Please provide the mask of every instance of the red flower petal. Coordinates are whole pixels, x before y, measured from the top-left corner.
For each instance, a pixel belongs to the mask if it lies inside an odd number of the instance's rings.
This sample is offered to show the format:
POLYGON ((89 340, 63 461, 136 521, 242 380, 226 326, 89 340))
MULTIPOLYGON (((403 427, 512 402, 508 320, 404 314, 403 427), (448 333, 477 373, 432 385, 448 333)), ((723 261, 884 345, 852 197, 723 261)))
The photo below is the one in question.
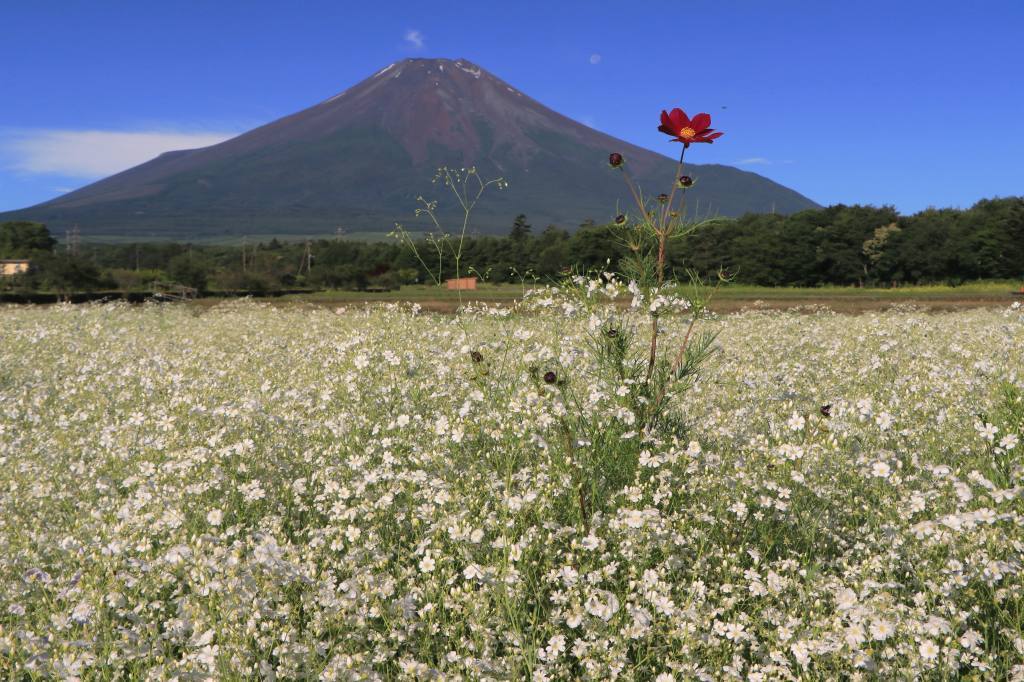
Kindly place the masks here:
POLYGON ((712 141, 720 137, 725 133, 722 132, 715 132, 715 133, 707 137, 708 141, 712 141))
POLYGON ((670 114, 670 118, 677 131, 685 127, 690 126, 690 120, 683 110, 674 107, 670 114))
POLYGON ((700 113, 691 120, 691 126, 696 133, 701 133, 711 125, 711 118, 709 114, 705 113, 700 113))
POLYGON ((658 130, 671 126, 671 120, 667 111, 663 110, 661 113, 661 126, 658 130))

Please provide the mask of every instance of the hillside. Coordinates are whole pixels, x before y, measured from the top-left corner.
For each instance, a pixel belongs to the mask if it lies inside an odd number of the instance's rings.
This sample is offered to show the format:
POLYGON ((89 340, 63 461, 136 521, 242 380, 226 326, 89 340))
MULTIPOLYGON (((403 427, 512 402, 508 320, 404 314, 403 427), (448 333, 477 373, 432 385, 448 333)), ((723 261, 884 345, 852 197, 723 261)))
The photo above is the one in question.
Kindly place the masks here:
MULTIPOLYGON (((571 229, 585 219, 608 220, 628 198, 620 178, 607 169, 608 152, 623 152, 642 185, 658 192, 673 172, 674 160, 587 127, 548 108, 467 60, 409 59, 391 65, 334 97, 214 146, 166 153, 148 162, 36 206, 1 214, 0 220, 27 219, 46 222, 56 234, 77 223, 83 235, 126 235, 183 239, 235 235, 332 233, 339 225, 350 231, 388 231, 397 220, 412 226, 417 195, 442 198, 441 188, 429 183, 437 166, 476 166, 484 177, 503 176, 510 185, 506 191, 489 195, 475 215, 474 230, 504 233, 517 213, 526 213, 535 227, 553 223, 571 229)), ((762 176, 723 165, 689 165, 688 173, 699 178, 690 205, 703 213, 732 216, 750 212, 792 212, 817 206, 811 200, 762 176)))

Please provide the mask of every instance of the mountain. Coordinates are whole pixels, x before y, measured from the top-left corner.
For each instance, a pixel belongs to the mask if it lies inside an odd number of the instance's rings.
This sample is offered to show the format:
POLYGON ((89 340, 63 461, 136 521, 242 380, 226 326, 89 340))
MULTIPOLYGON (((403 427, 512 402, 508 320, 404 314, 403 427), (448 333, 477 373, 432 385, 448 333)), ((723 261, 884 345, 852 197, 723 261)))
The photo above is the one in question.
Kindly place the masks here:
MULTIPOLYGON (((603 223, 615 215, 617 205, 629 207, 629 195, 621 178, 606 165, 610 151, 624 154, 630 169, 647 192, 661 192, 673 176, 676 161, 587 127, 550 109, 465 59, 407 59, 387 67, 349 89, 318 104, 218 144, 199 149, 168 152, 148 162, 36 206, 1 214, 0 220, 22 219, 46 222, 56 234, 77 223, 83 235, 207 238, 233 235, 333 233, 340 225, 348 231, 389 231, 398 220, 412 229, 426 224, 413 218, 418 196, 441 199, 440 212, 447 221, 455 216, 444 186, 430 184, 438 166, 476 167, 483 178, 504 177, 510 185, 505 191, 489 190, 473 214, 472 231, 506 233, 518 213, 525 213, 537 230, 550 223, 571 229, 588 217, 603 223)), ((811 200, 764 177, 727 166, 687 164, 687 173, 699 180, 687 199, 702 214, 733 216, 748 212, 792 212, 818 206, 811 200)))

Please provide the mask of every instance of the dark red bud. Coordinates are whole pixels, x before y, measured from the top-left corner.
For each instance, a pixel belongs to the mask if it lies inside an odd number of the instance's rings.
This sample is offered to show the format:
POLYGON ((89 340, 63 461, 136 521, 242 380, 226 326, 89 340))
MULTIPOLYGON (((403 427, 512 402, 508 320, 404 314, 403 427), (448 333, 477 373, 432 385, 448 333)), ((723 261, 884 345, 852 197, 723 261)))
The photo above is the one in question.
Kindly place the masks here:
POLYGON ((623 156, 619 153, 611 153, 609 156, 609 165, 615 168, 620 167, 624 162, 623 156))
POLYGON ((557 374, 553 371, 547 371, 543 376, 544 381, 549 384, 554 384, 557 380, 557 374))
POLYGON ((683 188, 688 188, 690 187, 695 183, 692 177, 685 175, 679 177, 679 185, 683 188))

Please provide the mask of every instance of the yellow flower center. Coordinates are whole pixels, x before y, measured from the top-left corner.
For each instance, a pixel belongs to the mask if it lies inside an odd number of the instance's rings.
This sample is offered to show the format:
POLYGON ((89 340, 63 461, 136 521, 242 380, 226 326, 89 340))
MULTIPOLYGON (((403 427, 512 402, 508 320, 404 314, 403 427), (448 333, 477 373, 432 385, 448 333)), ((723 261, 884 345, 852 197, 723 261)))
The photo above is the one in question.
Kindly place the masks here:
POLYGON ((679 137, 682 138, 689 139, 694 137, 696 133, 692 128, 688 127, 683 127, 679 132, 679 137))

